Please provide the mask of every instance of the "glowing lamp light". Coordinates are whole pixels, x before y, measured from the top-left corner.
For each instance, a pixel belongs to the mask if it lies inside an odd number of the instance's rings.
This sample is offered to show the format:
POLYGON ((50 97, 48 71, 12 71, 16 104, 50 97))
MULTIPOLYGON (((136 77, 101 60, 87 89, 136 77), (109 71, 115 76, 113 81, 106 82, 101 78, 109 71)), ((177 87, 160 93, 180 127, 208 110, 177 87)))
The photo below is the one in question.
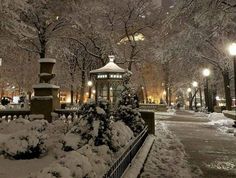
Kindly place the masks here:
POLYGON ((198 82, 195 81, 192 83, 193 87, 198 87, 198 82))
POLYGON ((188 88, 187 91, 189 93, 192 91, 191 88, 188 88))
POLYGON ((218 102, 220 99, 220 98, 221 97, 217 96, 215 97, 218 102))
POLYGON ((88 81, 88 83, 87 83, 90 88, 93 84, 92 81, 88 81))
POLYGON ((96 92, 96 90, 92 90, 92 93, 95 94, 96 92))
POLYGON ((210 70, 206 68, 206 69, 203 70, 203 76, 208 77, 210 74, 210 70))
POLYGON ((229 47, 228 50, 230 54, 230 55, 235 56, 236 56, 236 43, 232 43, 229 47))
POLYGON ((166 91, 163 91, 163 95, 166 95, 166 91))

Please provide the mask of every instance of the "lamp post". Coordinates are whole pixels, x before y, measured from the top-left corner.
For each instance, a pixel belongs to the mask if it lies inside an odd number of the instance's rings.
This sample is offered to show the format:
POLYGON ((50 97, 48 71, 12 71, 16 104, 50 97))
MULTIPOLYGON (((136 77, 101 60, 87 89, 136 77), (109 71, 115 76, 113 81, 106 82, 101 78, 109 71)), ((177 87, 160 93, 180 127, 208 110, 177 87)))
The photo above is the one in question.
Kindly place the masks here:
POLYGON ((194 101, 195 111, 197 111, 197 97, 196 99, 197 92, 198 82, 194 81, 192 84, 192 85, 195 89, 195 100, 194 101))
MULTIPOLYGON (((236 43, 232 43, 229 47, 229 49, 228 49, 231 56, 233 56, 234 68, 234 96, 235 98, 236 99, 236 43)), ((236 103, 235 103, 233 104, 236 105, 236 103)), ((235 102, 236 102, 236 100, 235 100, 235 102)))
POLYGON ((87 86, 88 84, 89 90, 89 94, 88 98, 90 99, 91 97, 92 89, 92 85, 93 85, 92 81, 88 81, 87 86))
POLYGON ((208 83, 209 78, 208 78, 210 74, 210 70, 206 68, 204 69, 203 69, 202 73, 205 78, 204 94, 205 98, 205 107, 207 108, 208 112, 210 111, 209 102, 209 90, 208 85, 209 81, 208 83))
POLYGON ((192 92, 191 88, 188 88, 187 90, 189 103, 189 109, 192 110, 192 105, 191 100, 192 96, 192 92))

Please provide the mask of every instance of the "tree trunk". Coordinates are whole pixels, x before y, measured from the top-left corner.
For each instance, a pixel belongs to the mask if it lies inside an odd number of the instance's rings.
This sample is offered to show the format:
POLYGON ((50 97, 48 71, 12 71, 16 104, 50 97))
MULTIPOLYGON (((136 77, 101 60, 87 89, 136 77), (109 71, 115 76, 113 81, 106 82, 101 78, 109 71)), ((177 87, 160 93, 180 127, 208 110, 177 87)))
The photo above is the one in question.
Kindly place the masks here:
POLYGON ((192 110, 193 110, 192 103, 192 93, 190 91, 189 96, 189 109, 192 110))
POLYGON ((230 82, 229 73, 228 71, 224 71, 222 74, 223 76, 224 84, 225 94, 226 104, 226 108, 227 110, 231 110, 232 109, 231 107, 232 101, 230 89, 230 82))
POLYGON ((215 85, 211 88, 213 88, 212 93, 212 98, 213 96, 212 100, 213 104, 212 102, 213 110, 214 112, 214 108, 217 104, 216 98, 217 94, 216 86, 215 85))
POLYGON ((78 102, 78 98, 79 100, 78 95, 78 88, 76 88, 76 100, 75 98, 76 105, 78 102))
POLYGON ((200 101, 201 108, 203 106, 202 95, 202 88, 199 88, 200 101))
POLYGON ((168 84, 165 84, 165 88, 166 96, 165 97, 166 103, 168 106, 169 100, 169 89, 168 84))
POLYGON ((28 93, 29 102, 31 102, 31 100, 32 92, 30 91, 26 92, 28 93))
POLYGON ((171 106, 172 98, 172 91, 170 87, 169 89, 169 106, 171 106))
POLYGON ((83 104, 84 100, 85 86, 86 80, 85 65, 85 60, 83 57, 82 61, 83 59, 82 64, 81 79, 81 83, 80 96, 79 103, 80 105, 83 104))
POLYGON ((73 105, 74 92, 73 88, 73 84, 71 84, 70 88, 71 86, 70 90, 71 98, 71 103, 69 104, 73 105))

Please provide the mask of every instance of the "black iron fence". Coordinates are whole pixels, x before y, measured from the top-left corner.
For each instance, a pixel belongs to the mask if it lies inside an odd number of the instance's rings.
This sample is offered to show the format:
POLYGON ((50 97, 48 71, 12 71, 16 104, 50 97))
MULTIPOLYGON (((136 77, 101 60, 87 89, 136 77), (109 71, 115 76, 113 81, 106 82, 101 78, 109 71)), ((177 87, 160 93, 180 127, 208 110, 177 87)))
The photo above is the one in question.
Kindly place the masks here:
POLYGON ((128 167, 138 151, 141 147, 145 140, 148 134, 148 127, 145 127, 144 129, 135 139, 123 153, 115 162, 105 175, 102 177, 107 178, 120 178, 128 167))

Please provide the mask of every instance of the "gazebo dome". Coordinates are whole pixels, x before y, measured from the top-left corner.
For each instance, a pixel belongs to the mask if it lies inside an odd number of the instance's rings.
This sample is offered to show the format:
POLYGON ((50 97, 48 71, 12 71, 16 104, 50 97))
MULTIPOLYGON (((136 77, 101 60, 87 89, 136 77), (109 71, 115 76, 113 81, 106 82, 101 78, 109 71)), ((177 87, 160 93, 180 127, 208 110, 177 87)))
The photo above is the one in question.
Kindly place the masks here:
POLYGON ((109 58, 109 62, 104 66, 98 69, 90 71, 91 74, 95 74, 108 73, 125 73, 125 69, 124 69, 120 67, 116 64, 114 62, 115 57, 112 55, 110 55, 109 58))

